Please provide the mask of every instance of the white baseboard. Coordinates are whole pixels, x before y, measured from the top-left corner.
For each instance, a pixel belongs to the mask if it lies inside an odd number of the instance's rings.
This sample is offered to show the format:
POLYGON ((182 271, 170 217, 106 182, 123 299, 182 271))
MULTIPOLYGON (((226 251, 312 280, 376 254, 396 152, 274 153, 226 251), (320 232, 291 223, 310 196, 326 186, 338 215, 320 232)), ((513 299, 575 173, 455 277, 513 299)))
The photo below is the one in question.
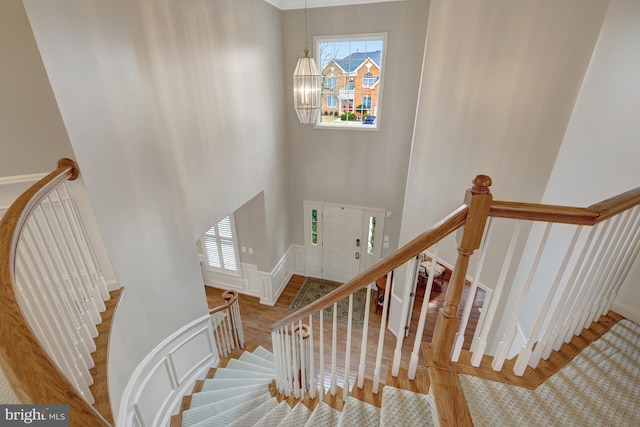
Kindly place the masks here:
POLYGON ((640 323, 640 309, 636 306, 632 306, 616 301, 612 304, 611 310, 636 323, 640 323))
POLYGON ((209 315, 207 314, 187 325, 168 337, 146 356, 134 371, 122 395, 119 413, 117 417, 117 426, 128 426, 150 427, 169 425, 171 416, 178 413, 182 399, 199 379, 203 377, 210 368, 218 366, 220 361, 214 341, 209 315))

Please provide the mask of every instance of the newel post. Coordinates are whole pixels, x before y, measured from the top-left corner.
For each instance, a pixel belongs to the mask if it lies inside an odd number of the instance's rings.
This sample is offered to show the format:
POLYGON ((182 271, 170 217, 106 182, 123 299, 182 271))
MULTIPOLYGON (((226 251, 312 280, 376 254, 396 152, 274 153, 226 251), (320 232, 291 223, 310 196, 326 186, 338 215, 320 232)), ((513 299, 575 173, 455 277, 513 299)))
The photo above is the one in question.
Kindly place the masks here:
POLYGON ((450 365, 450 357, 459 323, 458 310, 464 287, 470 257, 476 249, 480 247, 492 200, 492 196, 489 189, 492 182, 490 177, 485 175, 477 175, 473 181, 473 187, 465 193, 465 204, 469 207, 464 228, 462 234, 458 236, 458 255, 445 296, 445 303, 438 313, 432 343, 432 353, 433 361, 436 365, 445 366, 450 365))

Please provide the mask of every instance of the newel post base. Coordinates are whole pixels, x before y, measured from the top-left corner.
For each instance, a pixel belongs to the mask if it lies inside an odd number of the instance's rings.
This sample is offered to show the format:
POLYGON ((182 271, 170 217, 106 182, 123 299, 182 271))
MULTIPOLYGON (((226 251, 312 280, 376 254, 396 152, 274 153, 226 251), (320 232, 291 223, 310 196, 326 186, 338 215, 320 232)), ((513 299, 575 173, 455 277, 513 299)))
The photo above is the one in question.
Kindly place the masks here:
POLYGON ((438 313, 432 343, 432 355, 434 364, 441 366, 450 366, 450 357, 459 324, 458 311, 464 287, 470 257, 480 246, 492 201, 492 196, 490 192, 491 178, 485 175, 477 175, 473 181, 473 187, 465 193, 465 203, 468 207, 465 225, 461 235, 458 235, 458 255, 445 296, 445 303, 438 313))

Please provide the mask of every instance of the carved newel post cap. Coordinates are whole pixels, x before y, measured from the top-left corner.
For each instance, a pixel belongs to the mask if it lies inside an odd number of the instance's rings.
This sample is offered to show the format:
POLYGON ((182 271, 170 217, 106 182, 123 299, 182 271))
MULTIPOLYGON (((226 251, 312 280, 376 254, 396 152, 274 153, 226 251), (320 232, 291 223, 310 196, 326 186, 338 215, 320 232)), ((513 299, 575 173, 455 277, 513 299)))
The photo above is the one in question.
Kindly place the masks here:
POLYGON ((492 184, 492 181, 490 177, 486 175, 477 175, 473 181, 473 191, 476 193, 489 193, 489 188, 492 184))

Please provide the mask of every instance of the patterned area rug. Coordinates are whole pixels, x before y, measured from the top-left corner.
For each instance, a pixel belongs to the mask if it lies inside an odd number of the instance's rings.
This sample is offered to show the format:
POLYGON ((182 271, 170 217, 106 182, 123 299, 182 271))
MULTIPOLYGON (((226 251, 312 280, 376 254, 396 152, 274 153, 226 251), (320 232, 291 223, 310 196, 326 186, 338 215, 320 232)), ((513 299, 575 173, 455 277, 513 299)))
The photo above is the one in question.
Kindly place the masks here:
MULTIPOLYGON (((306 306, 339 287, 341 283, 334 282, 321 279, 311 278, 307 278, 303 283, 299 291, 289 307, 289 311, 296 311, 306 306)), ((355 293, 353 299, 353 311, 352 324, 358 326, 362 326, 364 320, 366 297, 366 287, 355 293)), ((338 301, 337 308, 338 309, 337 316, 338 322, 343 323, 347 323, 348 319, 349 297, 346 297, 338 301)), ((324 318, 329 320, 333 319, 333 305, 323 311, 324 318)))
POLYGON ((559 371, 533 391, 461 374, 460 379, 475 426, 577 426, 596 426, 637 427, 640 423, 640 327, 627 320, 621 320, 600 338, 592 343, 559 371))

